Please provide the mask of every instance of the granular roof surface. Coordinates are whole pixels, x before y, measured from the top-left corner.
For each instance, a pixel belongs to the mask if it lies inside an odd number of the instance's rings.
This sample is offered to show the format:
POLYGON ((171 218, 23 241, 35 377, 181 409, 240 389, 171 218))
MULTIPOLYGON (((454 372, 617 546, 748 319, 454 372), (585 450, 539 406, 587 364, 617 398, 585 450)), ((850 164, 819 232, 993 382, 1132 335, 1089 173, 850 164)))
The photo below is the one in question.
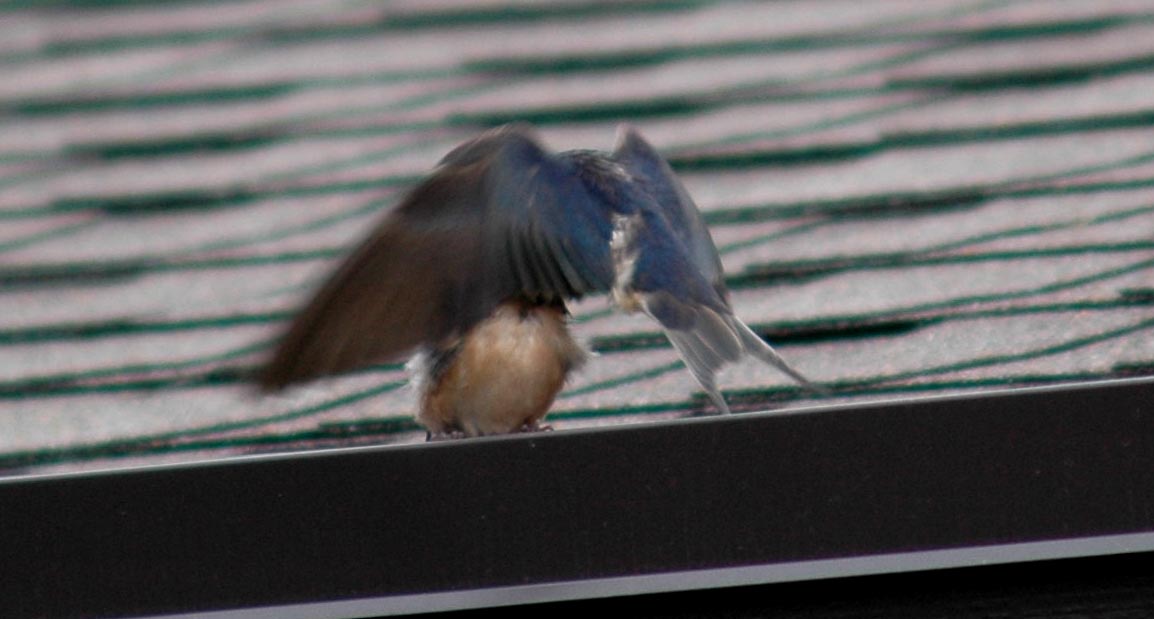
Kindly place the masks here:
MULTIPOLYGON (((425 434, 412 422, 413 394, 401 365, 383 366, 272 396, 259 396, 248 379, 291 314, 386 211, 454 145, 509 120, 531 122, 552 149, 611 148, 618 124, 629 122, 670 159, 704 213, 723 258, 735 310, 798 368, 831 390, 812 394, 755 361, 730 368, 719 381, 735 411, 788 410, 823 404, 1151 374, 1154 359, 1154 4, 1136 1, 724 2, 533 2, 178 1, 156 2, 0 1, 0 471, 14 472, 83 469, 324 446, 421 441, 425 434)), ((599 354, 565 389, 549 418, 557 429, 673 418, 709 410, 709 404, 651 320, 612 312, 603 296, 573 305, 574 329, 599 354)))

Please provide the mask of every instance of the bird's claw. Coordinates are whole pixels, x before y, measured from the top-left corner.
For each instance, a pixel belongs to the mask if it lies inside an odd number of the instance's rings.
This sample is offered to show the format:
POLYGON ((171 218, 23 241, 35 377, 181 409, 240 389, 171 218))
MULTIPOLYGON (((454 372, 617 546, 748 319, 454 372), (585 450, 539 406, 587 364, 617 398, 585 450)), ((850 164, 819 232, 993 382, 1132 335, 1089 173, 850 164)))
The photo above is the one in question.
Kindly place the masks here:
POLYGON ((467 438, 467 436, 462 430, 448 430, 450 431, 436 432, 427 431, 426 436, 426 442, 437 442, 467 438))

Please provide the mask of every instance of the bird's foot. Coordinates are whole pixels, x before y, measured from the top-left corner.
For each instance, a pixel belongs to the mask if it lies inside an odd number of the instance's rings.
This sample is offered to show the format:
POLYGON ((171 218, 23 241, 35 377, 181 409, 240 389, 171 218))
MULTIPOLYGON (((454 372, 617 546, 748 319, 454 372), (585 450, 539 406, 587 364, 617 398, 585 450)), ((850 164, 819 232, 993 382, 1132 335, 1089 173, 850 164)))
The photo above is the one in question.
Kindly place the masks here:
POLYGON ((549 425, 543 425, 536 422, 524 423, 517 431, 521 433, 540 432, 550 432, 554 430, 553 426, 549 425))
POLYGON ((435 432, 427 431, 426 436, 426 442, 437 442, 449 440, 463 439, 468 437, 463 431, 457 429, 433 433, 435 432))

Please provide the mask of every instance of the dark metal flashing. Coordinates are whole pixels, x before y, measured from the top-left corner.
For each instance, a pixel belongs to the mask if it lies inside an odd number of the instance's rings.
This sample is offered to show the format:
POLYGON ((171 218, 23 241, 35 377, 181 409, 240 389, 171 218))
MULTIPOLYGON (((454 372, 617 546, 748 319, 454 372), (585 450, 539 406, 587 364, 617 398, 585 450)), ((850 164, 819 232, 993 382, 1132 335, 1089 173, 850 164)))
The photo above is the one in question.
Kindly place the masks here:
POLYGON ((1132 380, 826 408, 787 414, 752 414, 630 426, 405 446, 338 450, 106 473, 0 479, 0 617, 113 617, 225 611, 232 616, 323 617, 345 617, 623 595, 1047 559, 1154 551, 1154 379, 1132 380))

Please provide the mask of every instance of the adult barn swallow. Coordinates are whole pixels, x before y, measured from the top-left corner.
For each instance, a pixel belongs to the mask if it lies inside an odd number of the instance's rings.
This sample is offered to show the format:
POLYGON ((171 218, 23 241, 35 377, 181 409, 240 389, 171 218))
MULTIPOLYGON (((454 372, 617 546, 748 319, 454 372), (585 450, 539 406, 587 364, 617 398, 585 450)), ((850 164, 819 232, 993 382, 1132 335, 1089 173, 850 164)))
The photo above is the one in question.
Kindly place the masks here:
POLYGON ((552 154, 543 149, 528 126, 510 125, 486 133, 452 150, 358 247, 293 322, 259 380, 269 390, 366 365, 394 361, 416 352, 412 363, 421 395, 417 417, 432 436, 485 435, 536 429, 571 371, 583 364, 586 354, 568 333, 565 301, 607 291, 617 307, 629 313, 641 311, 657 321, 691 372, 721 413, 730 411, 714 380, 718 369, 748 353, 807 385, 808 381, 733 314, 718 252, 694 202, 665 160, 632 128, 622 127, 613 153, 581 150, 552 154))

